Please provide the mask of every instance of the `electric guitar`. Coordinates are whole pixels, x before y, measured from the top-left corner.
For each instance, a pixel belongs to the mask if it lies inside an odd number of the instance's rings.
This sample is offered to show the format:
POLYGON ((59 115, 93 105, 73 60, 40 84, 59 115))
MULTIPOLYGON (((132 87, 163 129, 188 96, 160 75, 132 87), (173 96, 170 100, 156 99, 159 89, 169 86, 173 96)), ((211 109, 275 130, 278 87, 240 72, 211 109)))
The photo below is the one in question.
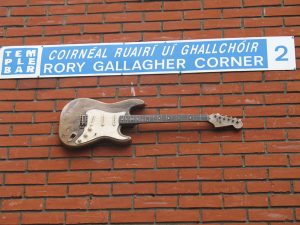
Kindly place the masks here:
POLYGON ((144 106, 144 101, 137 99, 130 99, 110 104, 87 98, 79 98, 73 100, 66 105, 61 112, 59 128, 59 136, 63 144, 69 147, 79 147, 91 144, 101 139, 108 139, 122 143, 127 143, 131 141, 131 137, 125 135, 121 133, 121 126, 148 123, 188 122, 201 121, 207 121, 211 123, 216 127, 232 126, 237 129, 240 129, 243 125, 242 121, 239 119, 221 115, 220 114, 202 115, 130 115, 130 111, 134 108, 144 106))

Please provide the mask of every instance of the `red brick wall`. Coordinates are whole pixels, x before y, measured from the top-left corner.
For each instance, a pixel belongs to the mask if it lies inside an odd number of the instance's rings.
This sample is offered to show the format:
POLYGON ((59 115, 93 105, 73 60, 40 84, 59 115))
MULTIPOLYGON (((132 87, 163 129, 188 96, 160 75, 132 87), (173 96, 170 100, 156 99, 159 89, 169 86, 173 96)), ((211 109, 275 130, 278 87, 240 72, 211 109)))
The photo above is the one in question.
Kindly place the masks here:
MULTIPOLYGON (((141 76, 0 80, 0 224, 120 224, 126 223, 163 224, 193 224, 204 222, 208 224, 275 224, 300 222, 300 94, 300 72, 295 71, 210 73, 202 74, 146 75, 141 76), (133 90, 148 106, 138 114, 173 113, 208 113, 217 112, 242 118, 245 126, 239 133, 231 129, 216 130, 206 123, 156 124, 142 125, 124 131, 133 138, 133 144, 126 147, 99 144, 83 150, 71 151, 62 147, 57 135, 60 111, 65 104, 75 97, 90 97, 106 102, 113 102, 132 97, 133 90)), ((300 45, 300 0, 202 0, 186 1, 87 0, 0 0, 0 45, 63 44, 78 43, 142 41, 257 36, 294 35, 299 69, 300 45)))

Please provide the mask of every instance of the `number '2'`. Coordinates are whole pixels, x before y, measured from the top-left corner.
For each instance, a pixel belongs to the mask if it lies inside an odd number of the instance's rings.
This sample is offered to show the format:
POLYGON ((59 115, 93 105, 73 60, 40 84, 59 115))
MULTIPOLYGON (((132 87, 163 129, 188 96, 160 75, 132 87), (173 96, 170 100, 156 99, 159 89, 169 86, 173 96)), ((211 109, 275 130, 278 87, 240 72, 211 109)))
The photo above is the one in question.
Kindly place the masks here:
POLYGON ((288 48, 286 46, 280 45, 281 46, 277 46, 275 49, 276 52, 279 52, 280 55, 274 60, 278 61, 288 61, 288 59, 289 58, 285 57, 288 51, 288 48))

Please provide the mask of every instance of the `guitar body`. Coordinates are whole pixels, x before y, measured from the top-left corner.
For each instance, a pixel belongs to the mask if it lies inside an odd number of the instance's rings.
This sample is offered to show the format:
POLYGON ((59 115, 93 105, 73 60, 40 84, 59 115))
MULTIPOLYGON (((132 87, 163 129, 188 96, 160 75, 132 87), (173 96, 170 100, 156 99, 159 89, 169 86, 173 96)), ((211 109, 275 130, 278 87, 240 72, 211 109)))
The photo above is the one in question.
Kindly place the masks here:
POLYGON ((59 136, 63 144, 70 147, 79 147, 91 144, 101 139, 107 139, 122 143, 127 143, 131 141, 131 137, 123 135, 120 130, 119 116, 129 115, 132 108, 144 106, 144 101, 137 99, 133 99, 125 100, 120 102, 107 104, 96 100, 85 98, 79 98, 73 100, 66 105, 61 112, 59 128, 59 136))

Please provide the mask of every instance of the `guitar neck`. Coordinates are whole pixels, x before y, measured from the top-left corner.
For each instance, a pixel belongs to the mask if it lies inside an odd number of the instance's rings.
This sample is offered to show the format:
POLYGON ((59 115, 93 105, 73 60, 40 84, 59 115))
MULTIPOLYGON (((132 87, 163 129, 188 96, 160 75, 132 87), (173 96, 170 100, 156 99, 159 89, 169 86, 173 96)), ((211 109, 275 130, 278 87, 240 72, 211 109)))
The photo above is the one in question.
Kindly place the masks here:
POLYGON ((120 116, 119 119, 119 123, 120 125, 127 124, 133 124, 156 123, 163 123, 182 122, 193 122, 204 121, 208 121, 209 118, 208 115, 191 115, 193 114, 182 115, 178 114, 180 115, 130 115, 120 116))

